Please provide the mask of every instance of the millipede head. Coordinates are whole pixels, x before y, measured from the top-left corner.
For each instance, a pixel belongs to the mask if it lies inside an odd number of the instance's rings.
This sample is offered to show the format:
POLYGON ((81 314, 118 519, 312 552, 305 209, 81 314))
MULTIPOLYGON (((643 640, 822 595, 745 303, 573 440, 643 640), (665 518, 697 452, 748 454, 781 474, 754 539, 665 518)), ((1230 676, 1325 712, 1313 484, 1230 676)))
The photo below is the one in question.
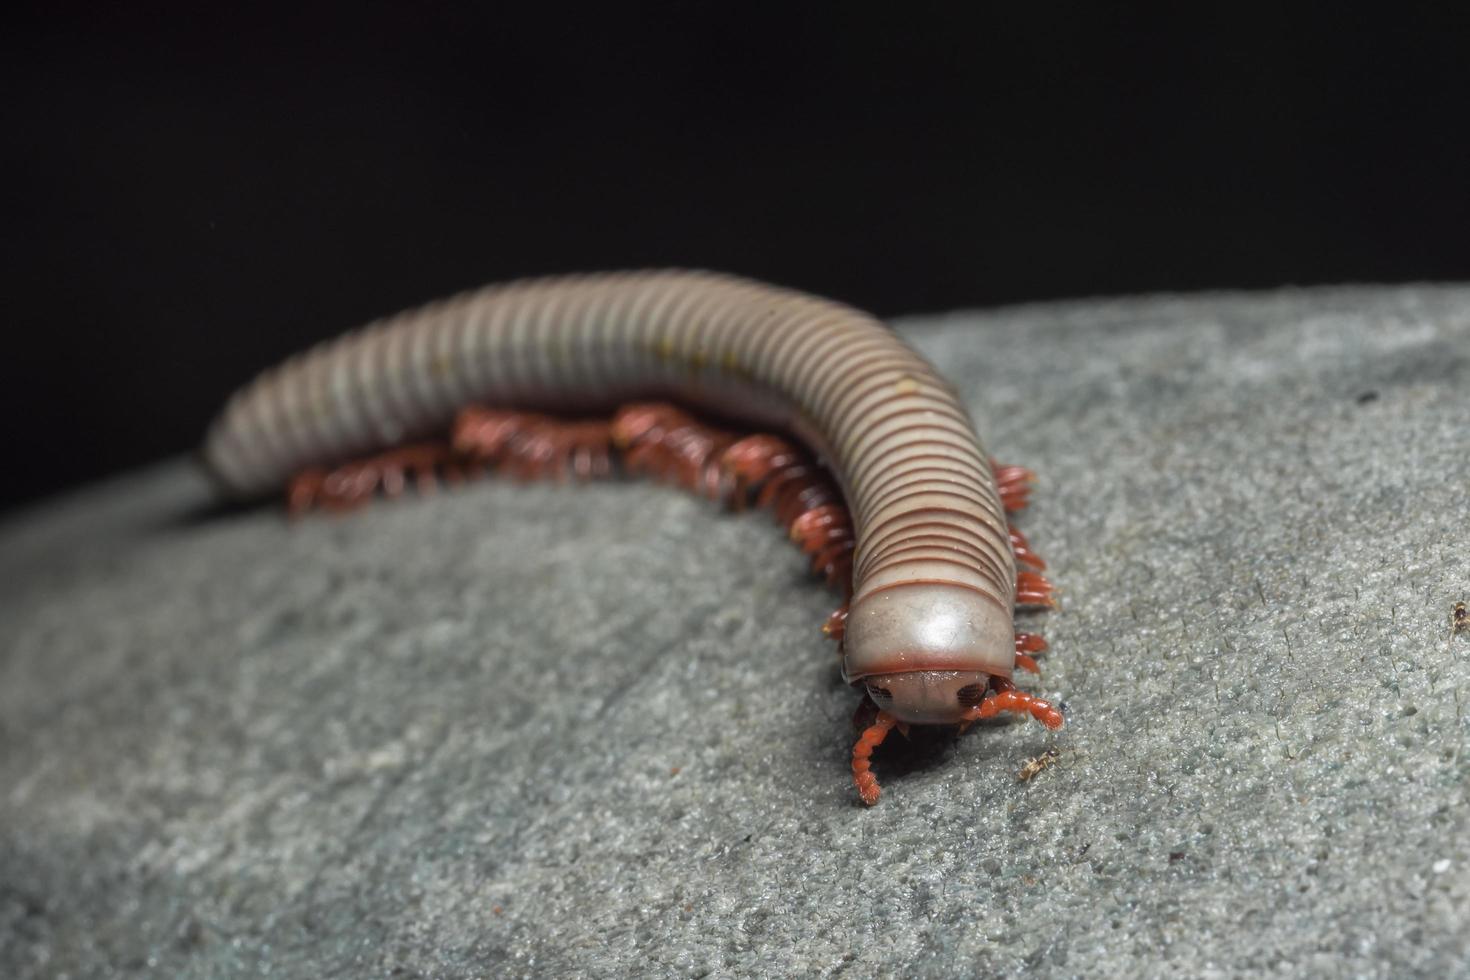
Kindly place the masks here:
POLYGON ((899 721, 916 724, 958 724, 969 718, 990 692, 991 676, 981 671, 967 670, 914 670, 872 675, 861 679, 867 694, 879 708, 899 721))

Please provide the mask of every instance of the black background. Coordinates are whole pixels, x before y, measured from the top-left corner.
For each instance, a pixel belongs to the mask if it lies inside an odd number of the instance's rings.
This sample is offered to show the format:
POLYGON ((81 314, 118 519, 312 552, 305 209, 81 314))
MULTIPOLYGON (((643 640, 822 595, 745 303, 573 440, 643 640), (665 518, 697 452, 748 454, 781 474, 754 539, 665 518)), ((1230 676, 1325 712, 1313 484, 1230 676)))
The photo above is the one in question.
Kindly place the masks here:
POLYGON ((4 506, 193 446, 228 391, 283 355, 363 321, 485 281, 545 272, 670 265, 726 269, 840 298, 885 315, 1095 294, 1333 282, 1470 279, 1465 24, 1455 15, 1275 7, 1072 4, 849 7, 679 4, 525 8, 366 4, 229 14, 204 6, 92 10, 53 4, 10 16, 2 35, 5 359, 0 369, 4 506))

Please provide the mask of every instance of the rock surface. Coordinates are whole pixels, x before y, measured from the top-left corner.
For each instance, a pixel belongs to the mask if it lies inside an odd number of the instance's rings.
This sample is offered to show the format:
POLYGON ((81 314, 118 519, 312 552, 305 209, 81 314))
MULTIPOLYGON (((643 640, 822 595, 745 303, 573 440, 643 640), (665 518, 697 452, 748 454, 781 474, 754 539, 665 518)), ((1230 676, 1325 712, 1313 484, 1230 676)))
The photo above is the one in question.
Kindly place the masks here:
POLYGON ((1051 304, 903 321, 898 327, 958 384, 993 452, 1042 474, 1023 526, 1063 592, 1036 691, 1065 702, 1069 724, 1057 736, 1018 722, 884 749, 877 766, 886 794, 871 811, 857 805, 847 770, 854 700, 817 628, 833 602, 765 516, 725 514, 676 492, 634 482, 579 488, 497 482, 292 527, 274 509, 212 514, 204 483, 180 461, 9 516, 0 533, 0 975, 11 977, 914 975, 1232 976, 1243 972, 1444 976, 1470 973, 1470 635, 1450 636, 1451 605, 1470 596, 1470 289, 1335 289, 1051 304), (1050 745, 1060 761, 1027 784, 1015 772, 1050 745))

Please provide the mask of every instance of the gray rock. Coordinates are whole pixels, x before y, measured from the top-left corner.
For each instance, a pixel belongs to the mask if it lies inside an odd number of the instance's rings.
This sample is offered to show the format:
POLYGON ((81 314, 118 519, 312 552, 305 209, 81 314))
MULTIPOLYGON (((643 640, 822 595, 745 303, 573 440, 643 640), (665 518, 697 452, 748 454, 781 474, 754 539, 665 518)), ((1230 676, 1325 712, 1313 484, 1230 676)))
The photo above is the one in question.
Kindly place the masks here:
POLYGON ((9 977, 832 975, 1235 975, 1252 972, 1418 976, 1470 974, 1470 636, 1450 636, 1450 606, 1470 593, 1470 289, 1359 288, 1053 304, 910 320, 899 327, 962 388, 991 450, 1042 475, 1024 526, 1063 593, 1037 691, 1065 701, 1069 725, 1056 735, 1016 722, 884 749, 876 768, 887 792, 871 811, 857 805, 848 772, 853 698, 818 627, 833 601, 765 515, 735 515, 650 484, 527 487, 500 481, 292 526, 274 508, 211 514, 205 484, 180 461, 11 516, 0 532, 0 974, 9 977), (1054 744, 1060 761, 1027 784, 1015 779, 1023 762, 1054 744))

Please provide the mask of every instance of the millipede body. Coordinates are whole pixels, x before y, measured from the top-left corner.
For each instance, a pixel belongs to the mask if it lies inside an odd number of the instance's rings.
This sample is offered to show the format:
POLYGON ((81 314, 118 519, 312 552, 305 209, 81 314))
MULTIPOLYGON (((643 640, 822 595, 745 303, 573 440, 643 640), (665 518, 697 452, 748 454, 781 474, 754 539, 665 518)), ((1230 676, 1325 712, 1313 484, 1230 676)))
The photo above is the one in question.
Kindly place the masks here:
POLYGON ((1010 675, 1043 645, 1012 627, 1015 607, 1051 604, 1050 586, 1037 574, 1017 570, 1016 554, 1040 565, 1008 522, 1006 490, 953 389, 930 364, 874 318, 848 306, 788 289, 708 272, 656 271, 539 278, 490 286, 382 320, 295 356, 237 392, 210 428, 203 451, 205 464, 228 493, 248 499, 292 485, 297 503, 348 498, 366 489, 393 489, 405 472, 447 465, 456 475, 480 462, 566 467, 583 476, 607 471, 607 452, 621 449, 626 464, 679 474, 684 484, 722 497, 760 493, 849 599, 828 626, 841 640, 843 675, 866 690, 876 710, 853 758, 859 788, 868 803, 878 796, 866 756, 891 728, 912 724, 962 724, 1003 711, 1023 711, 1056 728, 1062 717, 1049 704, 1015 689, 1010 675), (808 451, 773 436, 739 438, 652 403, 669 403, 739 421, 754 431, 791 433, 808 451), (560 419, 607 415, 622 407, 608 429, 560 419), (453 440, 413 451, 416 440, 443 436, 453 428, 453 440))

